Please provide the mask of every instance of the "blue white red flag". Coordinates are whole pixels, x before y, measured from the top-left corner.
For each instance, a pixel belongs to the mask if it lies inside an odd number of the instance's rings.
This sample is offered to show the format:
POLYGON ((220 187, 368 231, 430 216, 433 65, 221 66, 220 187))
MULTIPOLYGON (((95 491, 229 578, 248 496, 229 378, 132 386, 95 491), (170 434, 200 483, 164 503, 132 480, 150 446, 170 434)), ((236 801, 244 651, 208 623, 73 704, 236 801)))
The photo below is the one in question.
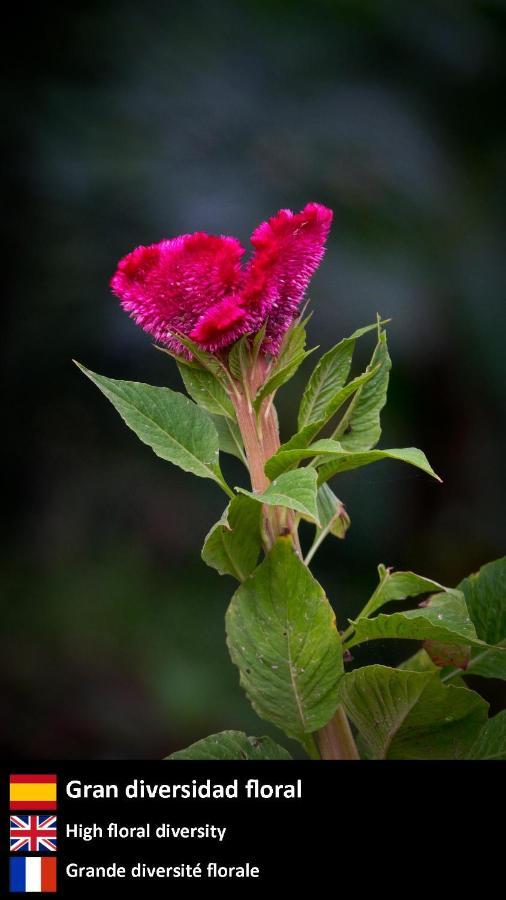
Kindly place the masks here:
POLYGON ((19 856, 11 856, 10 861, 10 893, 29 893, 42 892, 55 893, 57 889, 56 876, 57 860, 55 856, 47 857, 33 856, 29 857, 19 856))

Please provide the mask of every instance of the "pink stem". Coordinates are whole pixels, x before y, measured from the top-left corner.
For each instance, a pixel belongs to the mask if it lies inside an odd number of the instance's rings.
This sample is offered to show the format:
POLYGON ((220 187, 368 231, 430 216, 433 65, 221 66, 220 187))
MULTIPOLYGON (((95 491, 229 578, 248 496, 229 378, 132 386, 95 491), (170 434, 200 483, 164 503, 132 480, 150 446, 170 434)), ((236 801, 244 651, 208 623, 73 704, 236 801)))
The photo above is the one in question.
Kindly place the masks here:
MULTIPOLYGON (((259 358, 250 375, 249 383, 244 387, 237 385, 238 391, 232 398, 245 449, 253 492, 260 493, 266 490, 270 482, 264 471, 265 463, 280 447, 279 431, 276 412, 271 396, 264 400, 258 414, 253 409, 250 398, 254 396, 265 378, 266 370, 263 358, 259 358)), ((352 733, 344 709, 340 706, 334 716, 325 726, 316 733, 316 737, 321 757, 326 760, 359 759, 352 733)), ((295 513, 279 507, 263 506, 263 531, 265 548, 267 552, 280 534, 291 534, 296 551, 302 560, 295 513)))

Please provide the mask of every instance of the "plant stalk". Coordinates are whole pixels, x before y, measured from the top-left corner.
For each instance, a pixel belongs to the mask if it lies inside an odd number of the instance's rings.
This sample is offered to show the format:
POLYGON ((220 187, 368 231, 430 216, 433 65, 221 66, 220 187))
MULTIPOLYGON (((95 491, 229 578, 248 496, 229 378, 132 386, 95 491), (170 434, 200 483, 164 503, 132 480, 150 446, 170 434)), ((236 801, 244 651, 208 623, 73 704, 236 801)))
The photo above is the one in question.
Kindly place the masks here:
MULTIPOLYGON (((246 385, 235 385, 238 389, 231 396, 244 445, 251 481, 252 489, 256 494, 265 491, 270 482, 264 471, 266 461, 279 449, 280 443, 277 415, 272 397, 265 398, 257 415, 251 403, 266 376, 266 365, 263 357, 258 357, 253 366, 246 385)), ((316 742, 321 758, 325 760, 339 760, 360 759, 344 708, 339 707, 334 716, 326 725, 315 734, 316 742)), ((294 511, 263 505, 263 525, 264 545, 267 553, 278 537, 283 534, 290 534, 296 551, 303 562, 297 527, 297 519, 294 511)))
POLYGON ((356 760, 360 759, 346 714, 342 706, 339 706, 336 712, 330 722, 317 732, 317 742, 321 757, 326 760, 356 760))

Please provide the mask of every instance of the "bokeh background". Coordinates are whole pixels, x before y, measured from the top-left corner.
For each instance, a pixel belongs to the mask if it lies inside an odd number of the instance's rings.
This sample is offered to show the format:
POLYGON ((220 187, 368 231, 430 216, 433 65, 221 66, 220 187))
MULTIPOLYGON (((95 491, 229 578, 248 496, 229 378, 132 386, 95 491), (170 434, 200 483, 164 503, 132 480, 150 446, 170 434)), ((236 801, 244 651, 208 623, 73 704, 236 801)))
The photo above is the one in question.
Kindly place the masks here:
MULTIPOLYGON (((347 505, 353 522, 346 541, 330 544, 315 558, 314 569, 329 593, 341 623, 361 606, 375 584, 377 563, 412 569, 449 585, 505 551, 505 341, 506 5, 501 0, 465 3, 389 0, 288 2, 266 0, 169 3, 100 1, 24 8, 4 34, 4 128, 7 138, 3 248, 4 326, 4 535, 0 548, 2 599, 0 673, 3 710, 2 751, 15 757, 158 758, 208 733, 230 727, 257 733, 274 733, 257 721, 241 691, 223 641, 223 615, 235 583, 206 569, 199 556, 202 539, 225 505, 219 490, 160 461, 128 431, 110 405, 71 364, 72 357, 107 375, 178 387, 177 369, 120 310, 107 285, 118 258, 134 246, 195 229, 236 234, 246 243, 254 226, 279 208, 318 199, 336 211, 326 260, 313 280, 310 338, 324 349, 380 313, 388 318, 393 365, 389 404, 383 416, 383 446, 421 446, 445 481, 442 487, 409 467, 382 464, 345 476, 333 486, 347 505)), ((297 396, 313 364, 309 360, 296 380, 278 394, 284 434, 293 425, 297 396)), ((412 647, 374 644, 356 655, 360 661, 400 660, 412 647)), ((496 708, 506 704, 503 685, 479 684, 496 708)), ((232 459, 224 468, 234 484, 243 477, 232 459)), ((365 340, 360 363, 371 351, 365 340)))

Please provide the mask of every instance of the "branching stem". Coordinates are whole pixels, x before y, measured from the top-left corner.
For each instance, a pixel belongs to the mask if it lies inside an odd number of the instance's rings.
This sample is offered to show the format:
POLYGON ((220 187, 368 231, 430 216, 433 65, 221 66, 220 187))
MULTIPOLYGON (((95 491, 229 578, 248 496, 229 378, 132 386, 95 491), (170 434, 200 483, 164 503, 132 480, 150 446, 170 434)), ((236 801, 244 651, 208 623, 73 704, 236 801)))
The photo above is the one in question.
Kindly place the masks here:
MULTIPOLYGON (((255 361, 244 385, 235 385, 235 389, 231 395, 243 441, 250 474, 251 485, 254 492, 261 493, 267 488, 270 482, 264 471, 266 461, 279 449, 280 443, 277 415, 272 396, 266 396, 257 414, 250 404, 266 376, 266 363, 260 355, 255 361)), ((314 735, 321 759, 330 760, 359 759, 351 729, 343 708, 339 707, 334 716, 326 725, 314 735)), ((298 520, 295 512, 279 507, 269 507, 264 504, 262 530, 265 551, 269 551, 279 534, 290 534, 297 554, 303 559, 298 535, 298 520)), ((306 565, 312 555, 311 551, 306 560, 306 565)))

